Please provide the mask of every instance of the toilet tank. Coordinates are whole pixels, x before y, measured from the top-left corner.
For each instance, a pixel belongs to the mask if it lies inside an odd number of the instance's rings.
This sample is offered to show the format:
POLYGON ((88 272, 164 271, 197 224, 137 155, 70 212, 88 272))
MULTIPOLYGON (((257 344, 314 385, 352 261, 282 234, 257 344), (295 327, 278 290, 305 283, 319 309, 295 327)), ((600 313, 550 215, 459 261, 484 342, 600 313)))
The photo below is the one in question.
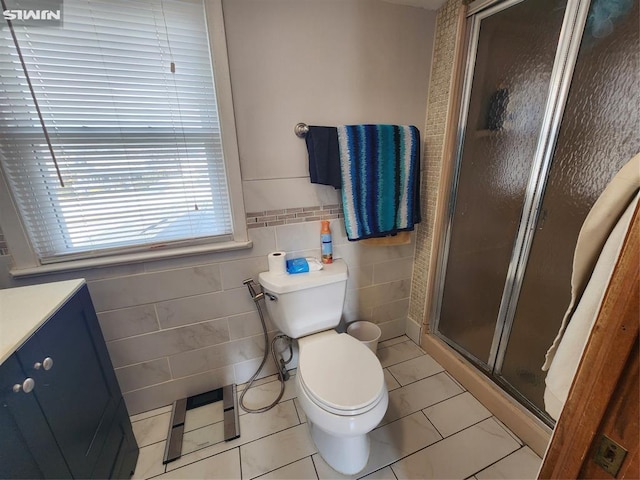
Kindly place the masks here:
POLYGON ((337 259, 331 264, 324 265, 322 270, 313 272, 294 274, 277 274, 270 272, 263 272, 259 274, 259 282, 262 286, 265 293, 265 302, 271 319, 281 332, 292 338, 297 338, 336 327, 339 323, 341 316, 345 297, 347 276, 347 267, 343 260, 337 259))

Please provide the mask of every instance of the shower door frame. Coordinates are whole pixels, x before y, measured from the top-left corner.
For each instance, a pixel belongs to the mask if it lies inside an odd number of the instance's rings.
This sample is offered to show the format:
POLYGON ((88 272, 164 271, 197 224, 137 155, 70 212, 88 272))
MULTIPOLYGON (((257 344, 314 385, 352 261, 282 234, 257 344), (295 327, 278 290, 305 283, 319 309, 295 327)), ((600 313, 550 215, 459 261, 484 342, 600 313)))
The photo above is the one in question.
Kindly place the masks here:
POLYGON ((461 354, 549 425, 553 423, 550 417, 522 394, 501 375, 505 355, 527 263, 540 213, 545 187, 580 46, 591 0, 568 0, 556 50, 542 122, 527 186, 519 225, 512 251, 489 355, 487 362, 478 358, 438 331, 444 290, 446 272, 464 145, 480 30, 482 20, 526 0, 477 0, 468 6, 467 17, 467 47, 463 83, 458 105, 458 117, 454 161, 448 205, 441 233, 437 260, 430 316, 431 332, 461 354))

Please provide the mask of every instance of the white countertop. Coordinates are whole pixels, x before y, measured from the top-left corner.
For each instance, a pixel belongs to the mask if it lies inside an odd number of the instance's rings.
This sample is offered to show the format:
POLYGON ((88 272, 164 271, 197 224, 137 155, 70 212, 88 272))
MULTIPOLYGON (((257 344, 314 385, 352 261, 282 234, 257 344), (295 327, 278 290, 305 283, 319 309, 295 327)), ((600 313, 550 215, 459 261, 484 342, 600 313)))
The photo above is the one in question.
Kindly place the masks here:
POLYGON ((4 362, 11 355, 85 283, 84 278, 66 281, 6 289, 0 290, 0 363, 4 362))

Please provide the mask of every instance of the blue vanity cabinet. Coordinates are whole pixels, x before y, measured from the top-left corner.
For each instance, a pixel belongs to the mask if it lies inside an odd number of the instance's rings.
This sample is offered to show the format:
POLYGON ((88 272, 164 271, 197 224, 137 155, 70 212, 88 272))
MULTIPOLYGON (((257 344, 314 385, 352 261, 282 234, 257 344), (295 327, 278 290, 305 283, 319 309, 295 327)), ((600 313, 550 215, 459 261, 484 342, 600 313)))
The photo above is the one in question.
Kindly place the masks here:
MULTIPOLYGON (((138 451, 127 412, 86 285, 83 285, 56 313, 39 327, 35 332, 0 368, 3 398, 1 406, 12 419, 16 432, 28 451, 23 458, 5 459, 0 463, 0 477, 16 477, 24 469, 24 477, 65 478, 129 478, 135 468, 138 451), (27 384, 17 389, 27 378, 32 379, 33 385, 27 384), (34 475, 35 467, 39 470, 40 475, 34 475), (33 458, 29 463, 28 454, 33 458)), ((4 450, 9 440, 3 431, 0 448, 4 450)))
POLYGON ((38 403, 33 395, 25 394, 21 395, 13 391, 13 385, 23 382, 27 379, 15 354, 0 365, 0 379, 2 390, 2 398, 0 398, 0 478, 71 478, 71 474, 64 460, 60 454, 54 437, 50 430, 45 417, 41 415, 38 403))

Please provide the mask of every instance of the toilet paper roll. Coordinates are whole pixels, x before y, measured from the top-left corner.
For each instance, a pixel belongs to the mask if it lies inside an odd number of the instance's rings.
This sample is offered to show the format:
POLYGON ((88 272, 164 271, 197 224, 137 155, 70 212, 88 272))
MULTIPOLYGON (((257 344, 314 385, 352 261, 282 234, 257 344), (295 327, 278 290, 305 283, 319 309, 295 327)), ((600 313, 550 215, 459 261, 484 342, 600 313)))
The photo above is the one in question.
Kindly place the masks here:
POLYGON ((279 251, 277 252, 273 252, 268 254, 268 262, 269 272, 277 274, 286 274, 286 252, 279 251))

